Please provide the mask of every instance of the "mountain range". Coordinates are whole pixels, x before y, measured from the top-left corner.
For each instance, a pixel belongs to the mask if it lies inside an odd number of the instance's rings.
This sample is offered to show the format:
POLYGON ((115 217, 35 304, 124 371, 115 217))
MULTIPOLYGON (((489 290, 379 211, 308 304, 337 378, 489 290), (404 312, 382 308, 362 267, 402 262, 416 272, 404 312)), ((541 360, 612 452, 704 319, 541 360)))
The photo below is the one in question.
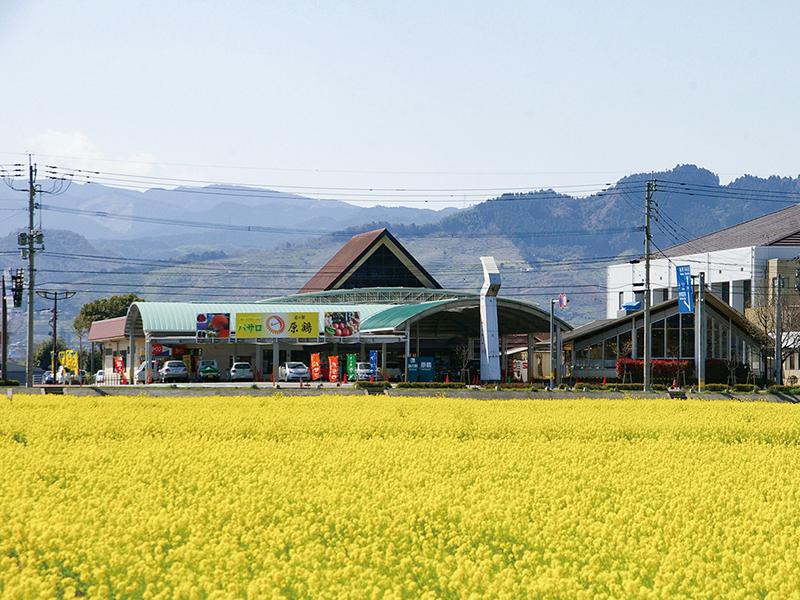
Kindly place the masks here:
MULTIPOLYGON (((60 335, 72 336, 70 323, 83 301, 133 290, 148 299, 213 299, 252 300, 292 292, 300 288, 352 233, 387 225, 444 287, 477 291, 482 279, 478 256, 494 255, 503 272, 503 293, 543 304, 563 290, 573 297, 565 318, 576 325, 604 314, 605 263, 597 259, 628 258, 643 251, 644 194, 647 180, 656 180, 653 198, 655 247, 659 249, 787 206, 794 194, 800 195, 800 178, 743 176, 723 185, 715 173, 693 165, 680 165, 666 172, 631 174, 593 194, 578 197, 549 189, 502 195, 467 208, 436 210, 401 207, 360 207, 337 200, 319 200, 271 190, 222 186, 134 191, 93 184, 73 184, 64 194, 41 198, 46 251, 37 257, 38 286, 85 291, 62 305, 60 335)), ((14 213, 0 224, 0 256, 5 269, 23 265, 16 251, 16 232, 24 222, 24 213, 14 213)), ((25 313, 11 311, 12 356, 20 354, 25 313)), ((37 338, 46 335, 48 314, 37 315, 37 338)), ((24 205, 23 194, 16 198, 6 191, 0 199, 24 205)), ((49 307, 37 299, 37 312, 49 307)))

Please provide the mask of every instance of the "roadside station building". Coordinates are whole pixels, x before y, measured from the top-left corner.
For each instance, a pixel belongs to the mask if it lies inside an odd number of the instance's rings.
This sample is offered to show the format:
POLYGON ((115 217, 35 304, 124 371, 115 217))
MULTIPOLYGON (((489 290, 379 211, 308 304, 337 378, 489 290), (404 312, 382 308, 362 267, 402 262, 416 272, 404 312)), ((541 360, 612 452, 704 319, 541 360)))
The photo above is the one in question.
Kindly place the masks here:
MULTIPOLYGON (((193 374, 198 359, 215 359, 223 371, 238 361, 249 362, 260 380, 277 379, 280 363, 299 360, 309 365, 313 354, 319 354, 324 371, 330 357, 337 357, 341 374, 347 353, 356 355, 359 361, 368 361, 372 352, 377 352, 379 375, 393 374, 410 380, 469 380, 478 375, 480 324, 480 294, 444 289, 387 229, 379 229, 354 236, 295 294, 252 303, 186 302, 134 302, 125 317, 93 323, 88 340, 104 344, 105 368, 109 372, 122 363, 128 381, 134 381, 134 368, 146 361, 180 357, 193 374)), ((501 349, 505 353, 509 336, 526 336, 532 357, 537 333, 549 330, 549 312, 530 302, 502 297, 502 286, 497 302, 501 349)), ((572 329, 566 322, 556 318, 555 327, 560 333, 572 329)))

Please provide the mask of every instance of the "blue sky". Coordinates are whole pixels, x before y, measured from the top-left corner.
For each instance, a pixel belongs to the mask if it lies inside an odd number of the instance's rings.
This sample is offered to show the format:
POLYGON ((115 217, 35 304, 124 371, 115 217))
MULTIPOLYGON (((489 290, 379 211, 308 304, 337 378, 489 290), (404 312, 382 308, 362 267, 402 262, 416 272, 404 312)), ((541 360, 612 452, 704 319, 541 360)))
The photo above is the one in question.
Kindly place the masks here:
POLYGON ((0 55, 7 74, 0 102, 0 153, 0 162, 16 161, 15 152, 35 151, 40 161, 124 172, 268 184, 370 187, 515 187, 584 184, 611 180, 630 172, 669 168, 678 163, 694 162, 718 172, 725 181, 741 173, 797 175, 798 76, 800 4, 789 2, 627 2, 107 2, 3 1, 0 5, 0 55))

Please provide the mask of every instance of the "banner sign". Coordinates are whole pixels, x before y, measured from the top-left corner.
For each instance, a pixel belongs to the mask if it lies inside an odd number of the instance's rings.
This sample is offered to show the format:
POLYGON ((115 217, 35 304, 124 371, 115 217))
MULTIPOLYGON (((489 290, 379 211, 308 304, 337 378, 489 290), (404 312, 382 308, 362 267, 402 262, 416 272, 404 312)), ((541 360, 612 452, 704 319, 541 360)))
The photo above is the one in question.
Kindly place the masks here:
POLYGON ((58 352, 58 362, 66 368, 74 372, 78 372, 78 353, 74 350, 69 349, 67 350, 58 352))
POLYGON ((346 311, 340 312, 324 312, 324 328, 325 336, 330 337, 349 337, 357 335, 359 331, 360 321, 360 317, 358 312, 346 311))
POLYGON ((370 360, 370 367, 373 375, 377 380, 378 370, 377 364, 378 360, 378 350, 371 350, 369 354, 370 360))
POLYGON ((338 356, 328 356, 329 370, 329 381, 332 383, 336 383, 338 380, 338 356))
POLYGON ((358 358, 357 354, 350 353, 346 355, 347 361, 347 373, 348 381, 354 382, 357 381, 357 360, 358 358))
POLYGON ((125 368, 123 359, 121 355, 118 355, 113 358, 113 363, 115 372, 120 375, 124 374, 125 368))
POLYGON ((197 315, 196 328, 196 337, 199 339, 228 339, 230 336, 230 313, 202 313, 197 315))
POLYGON ((312 353, 310 356, 310 363, 311 378, 315 381, 321 379, 322 373, 320 358, 320 353, 312 353))
POLYGON ((676 266, 676 275, 678 287, 678 299, 679 313, 694 313, 694 305, 693 292, 691 278, 691 267, 687 265, 676 266))
POLYGON ((235 313, 236 339, 277 338, 315 338, 319 336, 319 318, 317 312, 289 312, 285 313, 235 313))

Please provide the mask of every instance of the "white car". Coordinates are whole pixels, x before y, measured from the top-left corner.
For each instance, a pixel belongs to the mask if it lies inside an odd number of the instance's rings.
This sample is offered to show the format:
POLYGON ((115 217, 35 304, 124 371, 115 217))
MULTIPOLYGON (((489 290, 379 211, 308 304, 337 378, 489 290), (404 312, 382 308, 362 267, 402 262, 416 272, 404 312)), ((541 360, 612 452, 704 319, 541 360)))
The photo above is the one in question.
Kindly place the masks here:
MULTIPOLYGON (((142 362, 137 368, 134 374, 136 383, 146 383, 146 362, 142 362)), ((159 377, 158 373, 157 362, 158 361, 152 360, 150 370, 151 368, 151 379, 155 380, 159 377)))
POLYGON ((161 369, 158 371, 160 380, 165 383, 167 382, 182 381, 188 381, 189 375, 188 370, 183 361, 173 360, 165 362, 161 369))
POLYGON ((357 381, 368 381, 371 377, 375 377, 376 373, 372 370, 370 362, 358 362, 356 367, 357 381))
POLYGON ((308 382, 310 378, 310 372, 307 366, 301 362, 287 362, 279 366, 279 379, 286 382, 293 381, 303 381, 308 382))
POLYGON ((94 382, 98 384, 103 383, 105 378, 104 375, 104 371, 102 370, 98 370, 94 378, 94 382))
POLYGON ((235 362, 232 366, 229 373, 229 381, 251 381, 255 378, 250 364, 245 362, 235 362))

